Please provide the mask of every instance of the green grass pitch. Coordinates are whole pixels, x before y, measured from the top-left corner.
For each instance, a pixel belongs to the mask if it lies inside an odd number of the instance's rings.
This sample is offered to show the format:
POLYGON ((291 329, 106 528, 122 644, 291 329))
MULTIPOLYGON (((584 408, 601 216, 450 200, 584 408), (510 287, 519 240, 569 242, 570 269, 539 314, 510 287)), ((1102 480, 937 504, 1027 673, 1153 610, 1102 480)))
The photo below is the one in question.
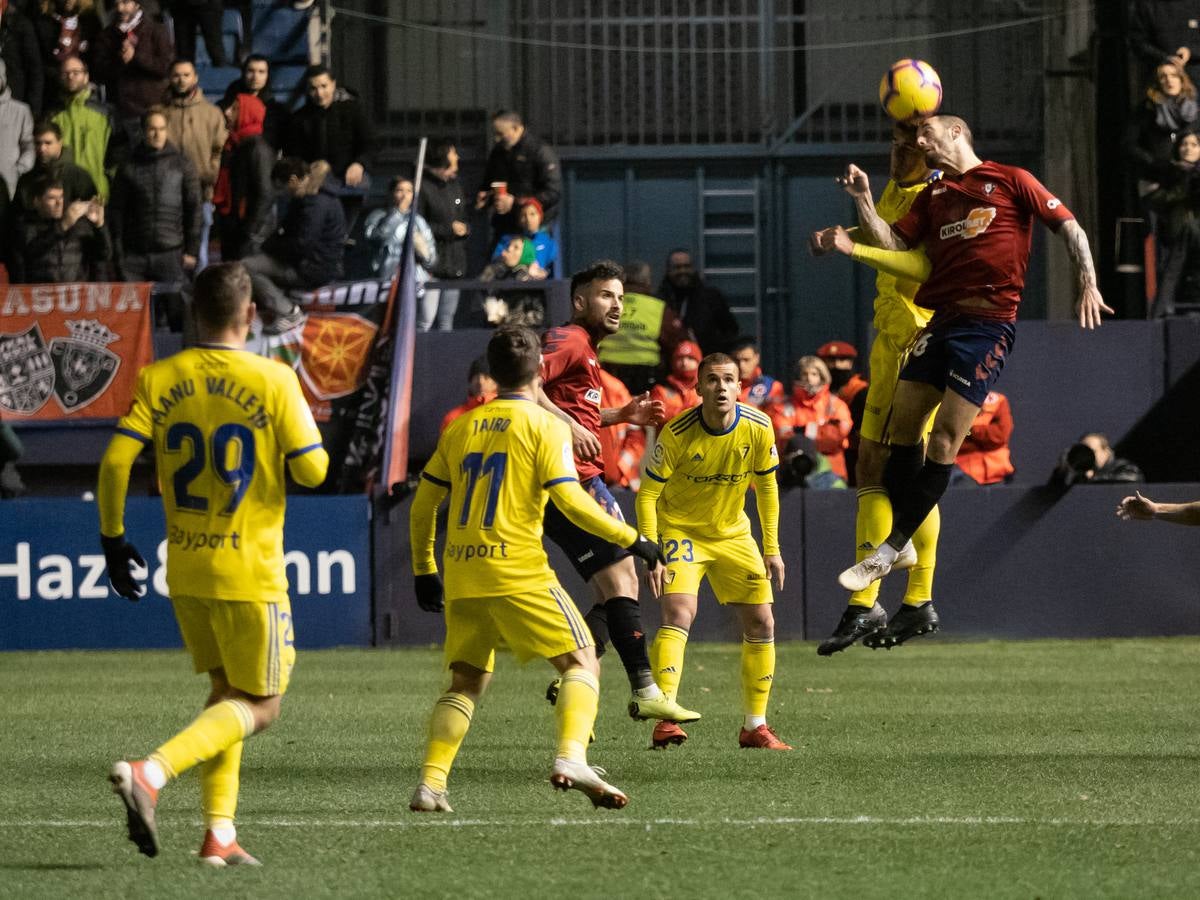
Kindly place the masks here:
POLYGON ((450 784, 454 815, 420 816, 408 812, 430 705, 443 682, 434 650, 301 652, 281 722, 246 745, 238 838, 266 863, 262 869, 207 870, 195 861, 201 835, 197 776, 190 772, 164 792, 159 809, 163 853, 150 861, 125 840, 122 811, 104 776, 113 759, 145 753, 192 717, 206 690, 181 652, 0 654, 0 897, 293 897, 569 897, 784 897, 1111 898, 1200 896, 1200 641, 1189 639, 959 643, 925 639, 888 653, 856 649, 824 661, 806 644, 781 644, 770 719, 795 752, 739 751, 738 648, 728 644, 690 647, 681 697, 706 715, 682 748, 651 752, 648 727, 625 717, 625 687, 617 666, 607 665, 593 757, 632 798, 625 811, 593 810, 582 794, 555 794, 546 783, 552 750, 552 714, 542 698, 550 667, 501 659, 491 692, 481 704, 450 784))

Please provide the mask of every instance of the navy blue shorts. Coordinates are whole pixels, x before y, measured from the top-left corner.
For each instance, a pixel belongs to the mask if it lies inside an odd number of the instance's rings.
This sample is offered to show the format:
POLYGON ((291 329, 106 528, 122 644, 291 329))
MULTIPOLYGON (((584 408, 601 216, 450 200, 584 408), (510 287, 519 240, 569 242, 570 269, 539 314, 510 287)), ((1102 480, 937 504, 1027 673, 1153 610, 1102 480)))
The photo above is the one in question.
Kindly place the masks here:
POLYGON ((940 323, 935 320, 920 333, 911 350, 908 362, 900 373, 900 379, 929 384, 943 391, 948 388, 976 406, 981 407, 988 393, 997 380, 1015 341, 1015 325, 1010 322, 963 318, 955 318, 940 323))
MULTIPOLYGON (((631 555, 627 549, 619 547, 576 526, 551 501, 546 504, 544 519, 544 533, 567 554, 580 577, 588 581, 598 572, 631 555)), ((607 513, 620 521, 624 521, 623 513, 601 476, 595 476, 580 484, 607 513)))

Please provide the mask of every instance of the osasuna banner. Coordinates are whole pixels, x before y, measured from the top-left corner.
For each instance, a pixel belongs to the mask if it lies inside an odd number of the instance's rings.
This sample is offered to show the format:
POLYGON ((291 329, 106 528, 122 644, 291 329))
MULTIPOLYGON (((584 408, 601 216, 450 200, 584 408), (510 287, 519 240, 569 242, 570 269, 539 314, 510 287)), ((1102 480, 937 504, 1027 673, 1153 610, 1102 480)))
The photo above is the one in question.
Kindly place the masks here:
MULTIPOLYGON (((167 544, 161 500, 130 497, 125 510, 126 533, 148 562, 144 580, 148 594, 134 604, 110 591, 100 545, 96 504, 79 500, 5 500, 0 518, 0 650, 180 647, 181 641, 167 593, 165 564, 167 544)), ((285 568, 288 579, 297 647, 304 648, 370 644, 371 634, 370 507, 365 497, 290 497, 284 529, 285 568)))
POLYGON ((115 418, 127 412, 139 369, 153 360, 150 307, 150 283, 70 283, 3 286, 0 308, 0 416, 13 421, 66 421, 115 418))

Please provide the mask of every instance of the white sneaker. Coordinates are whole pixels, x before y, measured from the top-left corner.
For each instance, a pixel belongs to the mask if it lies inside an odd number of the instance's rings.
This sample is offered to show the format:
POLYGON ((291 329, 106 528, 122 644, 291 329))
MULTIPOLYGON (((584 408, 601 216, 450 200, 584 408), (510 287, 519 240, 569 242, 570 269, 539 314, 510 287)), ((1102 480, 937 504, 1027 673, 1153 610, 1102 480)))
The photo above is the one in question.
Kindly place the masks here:
POLYGON ((917 554, 914 545, 910 539, 898 553, 897 557, 891 566, 891 570, 904 570, 909 569, 915 566, 918 560, 917 554))
POLYGON ((453 812, 448 802, 448 791, 437 791, 422 782, 417 787, 410 801, 410 810, 417 812, 453 812))
POLYGON ((555 789, 564 791, 574 789, 584 793, 592 802, 594 806, 620 810, 628 804, 628 798, 626 794, 614 786, 604 781, 600 773, 604 771, 595 767, 591 767, 585 762, 556 758, 551 773, 550 782, 555 789))
POLYGON ((871 584, 887 575, 893 569, 893 564, 886 561, 877 550, 857 564, 843 571, 838 577, 839 584, 845 589, 853 592, 864 590, 871 584))

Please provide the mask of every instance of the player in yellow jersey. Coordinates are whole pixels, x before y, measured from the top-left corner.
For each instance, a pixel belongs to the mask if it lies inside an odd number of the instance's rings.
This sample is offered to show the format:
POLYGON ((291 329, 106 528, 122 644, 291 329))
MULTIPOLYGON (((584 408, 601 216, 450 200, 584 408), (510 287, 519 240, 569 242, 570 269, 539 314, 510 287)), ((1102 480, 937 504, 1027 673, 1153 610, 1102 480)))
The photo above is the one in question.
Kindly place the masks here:
POLYGON ((145 444, 153 445, 167 523, 167 583, 180 630, 197 672, 208 672, 212 687, 201 715, 143 760, 116 762, 109 778, 126 807, 129 837, 147 857, 159 850, 155 813, 160 789, 189 768, 201 765, 201 795, 206 831, 199 858, 215 866, 258 863, 238 845, 234 826, 243 740, 276 721, 294 660, 293 631, 284 564, 285 465, 298 483, 314 487, 324 480, 329 461, 294 370, 243 350, 254 313, 249 276, 240 262, 209 266, 196 278, 193 311, 200 344, 142 369, 130 410, 121 420, 101 463, 98 496, 102 541, 112 585, 119 594, 135 601, 144 591, 130 569, 146 564, 124 534, 124 508, 131 466, 145 444))
MULTIPOLYGON (((785 569, 778 544, 778 459, 772 423, 758 408, 737 402, 741 387, 737 362, 723 353, 713 353, 700 362, 697 388, 702 404, 668 421, 651 453, 637 501, 637 524, 644 537, 659 541, 665 555, 666 569, 650 572, 651 587, 662 605, 662 622, 651 648, 655 678, 665 694, 674 701, 679 688, 688 633, 697 611, 697 595, 701 580, 707 578, 719 602, 737 610, 743 632, 741 667, 744 719, 738 742, 742 747, 791 750, 766 723, 766 712, 775 666, 772 581, 782 591, 785 569), (759 554, 744 507, 745 494, 753 484, 763 539, 763 554, 759 554)), ((675 722, 660 722, 655 728, 653 746, 682 743, 688 737, 675 722)))
POLYGON ((425 761, 409 808, 418 812, 451 811, 447 793, 448 774, 471 722, 475 705, 490 681, 496 646, 507 645, 522 662, 537 657, 547 659, 562 676, 555 709, 558 743, 549 781, 557 790, 579 789, 598 807, 623 808, 629 798, 587 764, 586 749, 599 704, 599 670, 592 637, 584 619, 551 570, 542 543, 543 510, 549 498, 574 525, 630 551, 653 567, 663 558, 658 546, 600 507, 580 486, 573 459, 572 434, 565 423, 536 404, 541 342, 531 329, 506 325, 494 333, 487 348, 489 367, 500 391, 495 400, 460 417, 446 429, 422 475, 409 518, 417 601, 426 611, 445 610, 446 630, 444 657, 450 671, 450 686, 434 704, 425 761), (444 561, 446 576, 444 589, 435 558, 435 512, 449 493, 450 503, 444 561))
MULTIPOLYGON (((913 300, 921 281, 882 271, 877 274, 874 325, 877 332, 870 351, 869 385, 860 431, 861 438, 855 474, 857 487, 856 559, 861 560, 874 551, 892 530, 892 509, 883 475, 890 452, 888 424, 899 374, 917 337, 931 317, 933 311, 915 306, 913 300)), ((894 629, 890 627, 885 609, 878 603, 879 583, 851 594, 849 605, 831 636, 818 645, 818 655, 830 655, 845 649, 860 639, 870 648, 892 647, 919 633, 936 631, 939 624, 932 602, 932 582, 941 520, 936 506, 912 537, 911 546, 894 568, 910 568, 908 583, 894 629)), ((888 224, 902 218, 919 194, 942 176, 940 171, 928 169, 923 151, 916 144, 916 126, 900 123, 894 125, 890 164, 890 178, 875 208, 888 224)), ((818 256, 835 249, 836 226, 813 234, 811 247, 818 256)))

